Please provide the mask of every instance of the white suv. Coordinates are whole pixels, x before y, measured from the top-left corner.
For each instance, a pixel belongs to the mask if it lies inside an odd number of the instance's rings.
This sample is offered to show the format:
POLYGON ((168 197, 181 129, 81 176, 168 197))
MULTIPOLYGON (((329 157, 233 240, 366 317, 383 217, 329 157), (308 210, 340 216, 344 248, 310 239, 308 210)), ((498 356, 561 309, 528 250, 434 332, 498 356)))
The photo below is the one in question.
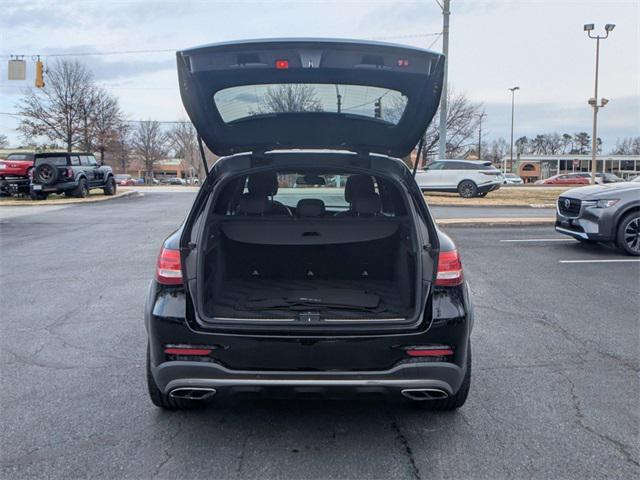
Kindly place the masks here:
POLYGON ((458 192, 461 197, 468 198, 479 196, 483 196, 492 191, 499 189, 504 180, 500 171, 492 166, 491 162, 485 161, 453 160, 438 160, 429 164, 422 170, 417 171, 416 180, 422 191, 458 192))

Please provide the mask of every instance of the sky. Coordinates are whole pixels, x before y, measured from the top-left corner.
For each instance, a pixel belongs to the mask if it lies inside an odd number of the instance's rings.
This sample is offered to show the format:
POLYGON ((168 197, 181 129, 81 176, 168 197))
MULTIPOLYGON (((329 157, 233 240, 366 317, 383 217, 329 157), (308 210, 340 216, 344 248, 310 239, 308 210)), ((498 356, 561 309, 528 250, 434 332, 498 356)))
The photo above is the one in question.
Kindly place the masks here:
MULTIPOLYGON (((371 0, 304 0, 300 1, 254 0, 219 1, 215 0, 107 0, 23 1, 0 0, 0 131, 15 145, 21 140, 15 130, 17 118, 11 116, 22 93, 33 84, 35 69, 31 55, 40 55, 46 64, 56 61, 55 54, 105 53, 138 50, 166 50, 161 52, 103 55, 83 55, 76 58, 88 64, 97 82, 117 95, 129 120, 186 120, 178 92, 174 51, 196 45, 241 39, 285 37, 325 37, 382 40, 441 51, 442 12, 436 0, 407 1, 371 0), (7 80, 8 55, 24 55, 27 60, 27 82, 7 80)), ((601 43, 599 95, 611 101, 599 114, 599 136, 603 138, 605 153, 613 148, 618 138, 640 135, 640 0, 451 0, 449 78, 451 88, 484 105, 483 140, 510 136, 511 93, 506 89, 516 85, 521 88, 516 92, 515 137, 551 132, 591 132, 592 112, 586 101, 593 95, 596 41, 588 39, 582 25, 595 22, 597 32, 603 32, 605 23, 617 24, 609 38, 601 43)))

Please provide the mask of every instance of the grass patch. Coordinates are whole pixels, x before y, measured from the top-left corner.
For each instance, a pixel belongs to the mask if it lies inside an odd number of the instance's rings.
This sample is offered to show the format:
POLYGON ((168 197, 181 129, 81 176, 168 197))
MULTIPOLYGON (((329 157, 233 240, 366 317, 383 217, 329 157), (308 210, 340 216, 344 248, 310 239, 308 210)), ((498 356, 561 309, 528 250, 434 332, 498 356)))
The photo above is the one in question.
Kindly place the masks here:
POLYGON ((460 197, 457 193, 437 193, 431 192, 424 194, 428 204, 433 205, 480 206, 537 206, 541 205, 550 206, 554 206, 559 195, 573 187, 506 187, 490 193, 485 197, 477 197, 468 199, 460 197))
POLYGON ((109 198, 116 198, 129 190, 123 189, 118 189, 115 196, 106 196, 102 189, 91 190, 89 195, 86 199, 71 197, 69 197, 63 194, 49 194, 46 200, 33 200, 28 196, 6 196, 0 197, 0 206, 33 205, 47 205, 72 203, 93 202, 105 200, 109 198))

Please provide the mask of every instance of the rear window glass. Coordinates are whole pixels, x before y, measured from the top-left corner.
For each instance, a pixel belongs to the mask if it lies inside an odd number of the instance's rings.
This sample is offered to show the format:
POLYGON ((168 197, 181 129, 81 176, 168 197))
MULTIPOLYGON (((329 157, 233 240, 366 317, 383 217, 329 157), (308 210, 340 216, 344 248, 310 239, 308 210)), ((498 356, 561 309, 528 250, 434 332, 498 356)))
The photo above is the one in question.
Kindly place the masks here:
POLYGON ((67 157, 63 156, 61 157, 42 157, 36 158, 35 163, 39 164, 44 162, 51 163, 57 166, 66 166, 67 164, 67 157))
POLYGON ((257 116, 278 113, 326 112, 353 115, 385 121, 394 124, 398 123, 406 107, 407 97, 400 92, 389 89, 369 86, 325 84, 268 84, 264 85, 250 85, 233 87, 221 90, 214 94, 214 103, 225 123, 257 116))
POLYGON ((7 156, 7 160, 21 161, 24 160, 33 160, 34 156, 33 154, 10 154, 7 156))

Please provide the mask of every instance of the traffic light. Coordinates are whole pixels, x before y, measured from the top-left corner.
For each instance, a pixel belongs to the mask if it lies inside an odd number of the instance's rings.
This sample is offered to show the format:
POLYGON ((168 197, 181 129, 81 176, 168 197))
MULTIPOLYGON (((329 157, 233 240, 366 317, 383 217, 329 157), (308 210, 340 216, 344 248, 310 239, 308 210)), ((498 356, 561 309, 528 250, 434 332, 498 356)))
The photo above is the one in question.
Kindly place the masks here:
POLYGON ((374 118, 382 118, 382 111, 381 98, 379 98, 375 101, 374 106, 374 118))
POLYGON ((43 65, 42 61, 38 60, 36 64, 35 87, 39 88, 43 88, 45 85, 43 75, 43 65))

